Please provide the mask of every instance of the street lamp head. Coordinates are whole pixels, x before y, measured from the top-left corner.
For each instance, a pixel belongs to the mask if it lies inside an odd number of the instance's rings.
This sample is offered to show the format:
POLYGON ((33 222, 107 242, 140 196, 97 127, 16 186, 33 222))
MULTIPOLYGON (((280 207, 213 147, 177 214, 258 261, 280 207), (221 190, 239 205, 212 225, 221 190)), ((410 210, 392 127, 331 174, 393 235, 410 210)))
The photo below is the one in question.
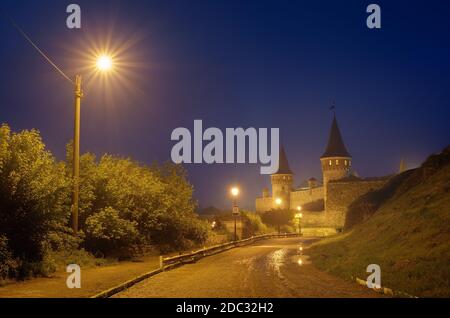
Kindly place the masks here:
POLYGON ((231 191, 232 196, 235 197, 239 195, 239 188, 237 187, 232 187, 230 193, 231 191))
POLYGON ((106 55, 102 55, 97 58, 96 65, 97 69, 101 71, 108 71, 112 69, 113 65, 113 61, 111 57, 111 56, 106 55))
POLYGON ((302 207, 301 206, 297 206, 297 210, 300 211, 302 210, 302 207))
POLYGON ((276 205, 278 205, 278 206, 282 204, 282 199, 280 198, 276 198, 275 201, 276 205))

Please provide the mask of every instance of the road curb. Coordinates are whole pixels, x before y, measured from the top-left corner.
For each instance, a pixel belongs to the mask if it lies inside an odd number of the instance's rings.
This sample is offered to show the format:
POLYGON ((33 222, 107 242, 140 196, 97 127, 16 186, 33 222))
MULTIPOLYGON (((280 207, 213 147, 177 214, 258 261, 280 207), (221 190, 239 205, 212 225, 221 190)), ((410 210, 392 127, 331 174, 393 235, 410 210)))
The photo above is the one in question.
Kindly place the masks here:
POLYGON ((119 285, 102 292, 90 297, 91 298, 108 298, 115 294, 116 294, 134 285, 143 280, 153 276, 160 273, 165 271, 161 268, 146 273, 127 281, 119 285))
MULTIPOLYGON (((390 288, 384 287, 379 287, 381 288, 376 288, 370 289, 375 292, 386 295, 396 297, 416 298, 420 298, 419 297, 411 295, 407 293, 399 291, 396 291, 390 288)), ((366 286, 368 289, 366 280, 361 279, 357 277, 355 277, 355 280, 358 285, 366 286)), ((353 277, 350 278, 353 280, 353 277)))

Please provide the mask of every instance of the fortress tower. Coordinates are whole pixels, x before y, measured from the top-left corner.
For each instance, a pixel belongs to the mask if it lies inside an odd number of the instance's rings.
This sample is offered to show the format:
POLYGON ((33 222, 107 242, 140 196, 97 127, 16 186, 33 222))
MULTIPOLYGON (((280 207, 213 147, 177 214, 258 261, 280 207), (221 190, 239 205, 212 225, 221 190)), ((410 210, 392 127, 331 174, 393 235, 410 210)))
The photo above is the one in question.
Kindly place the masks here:
POLYGON ((280 148, 279 160, 279 164, 278 169, 276 173, 271 175, 272 193, 273 204, 273 208, 277 208, 274 201, 279 197, 282 201, 280 208, 285 209, 290 209, 290 194, 292 189, 293 179, 293 174, 291 170, 285 153, 284 147, 282 144, 280 148))
POLYGON ((327 199, 327 185, 329 181, 340 179, 348 175, 351 170, 352 158, 345 146, 337 123, 336 116, 334 116, 326 149, 324 153, 320 158, 323 175, 324 197, 325 203, 327 199))

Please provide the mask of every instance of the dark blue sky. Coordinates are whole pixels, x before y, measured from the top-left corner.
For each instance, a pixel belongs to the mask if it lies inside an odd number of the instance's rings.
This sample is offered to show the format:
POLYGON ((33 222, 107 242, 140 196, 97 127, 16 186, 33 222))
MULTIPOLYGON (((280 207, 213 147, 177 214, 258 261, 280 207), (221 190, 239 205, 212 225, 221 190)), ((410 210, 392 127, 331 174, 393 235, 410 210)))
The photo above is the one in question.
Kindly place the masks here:
MULTIPOLYGON (((94 45, 103 46, 109 34, 113 46, 129 46, 120 56, 124 64, 120 80, 110 79, 110 87, 91 80, 82 104, 81 149, 99 154, 110 153, 131 157, 145 163, 168 160, 173 143, 169 140, 172 129, 183 126, 192 129, 194 119, 202 119, 205 127, 279 127, 297 184, 309 176, 321 177, 319 158, 325 147, 332 116, 327 107, 336 99, 338 121, 347 147, 353 157, 354 167, 361 176, 385 175, 396 171, 403 156, 411 167, 420 164, 430 153, 439 151, 450 142, 449 116, 450 112, 450 2, 446 1, 199 1, 96 1, 2 1, 1 8, 16 20, 49 56, 71 76, 88 62, 82 56, 94 45), (369 30, 366 26, 366 5, 377 2, 382 8, 382 30, 369 30), (82 30, 66 29, 66 5, 77 2, 82 8, 82 30)), ((14 130, 38 128, 51 151, 60 159, 64 158, 65 144, 72 138, 73 96, 71 86, 30 47, 4 17, 0 21, 0 66, 2 71, 0 122, 8 122, 14 130)), ((227 187, 234 182, 242 185, 242 205, 252 207, 254 198, 269 181, 269 177, 259 175, 259 165, 193 165, 187 167, 201 206, 226 206, 229 202, 227 187)))

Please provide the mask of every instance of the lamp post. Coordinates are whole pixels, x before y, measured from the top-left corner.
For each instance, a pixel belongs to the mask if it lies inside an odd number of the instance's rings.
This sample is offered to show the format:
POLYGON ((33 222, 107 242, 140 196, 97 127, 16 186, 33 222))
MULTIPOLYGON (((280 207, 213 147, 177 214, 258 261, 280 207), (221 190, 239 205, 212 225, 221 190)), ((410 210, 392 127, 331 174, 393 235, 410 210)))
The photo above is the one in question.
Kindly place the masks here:
POLYGON ((80 138, 80 113, 81 99, 83 94, 81 87, 81 76, 77 75, 75 79, 75 92, 74 115, 74 128, 73 151, 72 169, 73 185, 72 209, 71 213, 72 227, 74 234, 76 235, 78 231, 78 221, 79 199, 79 160, 80 138))
POLYGON ((232 212, 234 219, 234 241, 237 241, 237 215, 239 214, 239 210, 237 204, 237 197, 239 194, 239 188, 237 187, 232 187, 230 192, 233 198, 233 203, 232 212))
MULTIPOLYGON (((282 201, 282 199, 280 198, 276 198, 275 201, 275 203, 277 207, 279 212, 280 212, 282 201)), ((278 230, 278 235, 280 235, 280 215, 278 215, 278 220, 277 224, 278 230)))
POLYGON ((302 207, 300 206, 298 206, 297 209, 299 212, 295 214, 295 217, 298 221, 298 232, 300 236, 302 235, 301 232, 301 223, 302 213, 300 213, 300 212, 302 209, 302 207))
MULTIPOLYGON (((72 170, 73 186, 73 190, 71 212, 72 229, 75 236, 78 232, 79 199, 79 178, 80 146, 80 123, 81 101, 82 96, 83 98, 82 85, 82 79, 81 75, 76 75, 75 80, 75 92, 74 115, 74 127, 73 150, 72 170)), ((113 65, 111 56, 101 55, 96 62, 96 68, 100 71, 105 72, 110 70, 113 65)))
MULTIPOLYGON (((72 174, 73 188, 71 210, 71 222, 73 233, 76 235, 78 231, 78 221, 79 199, 79 156, 80 134, 80 119, 81 99, 83 95, 82 88, 82 80, 80 75, 75 75, 75 82, 54 63, 32 40, 24 31, 23 29, 14 22, 14 20, 10 19, 13 25, 24 38, 44 57, 47 62, 67 80, 74 85, 75 96, 74 111, 74 130, 73 147, 72 174)), ((109 71, 113 66, 113 61, 111 57, 107 55, 100 55, 96 61, 96 69, 102 72, 109 71)))

